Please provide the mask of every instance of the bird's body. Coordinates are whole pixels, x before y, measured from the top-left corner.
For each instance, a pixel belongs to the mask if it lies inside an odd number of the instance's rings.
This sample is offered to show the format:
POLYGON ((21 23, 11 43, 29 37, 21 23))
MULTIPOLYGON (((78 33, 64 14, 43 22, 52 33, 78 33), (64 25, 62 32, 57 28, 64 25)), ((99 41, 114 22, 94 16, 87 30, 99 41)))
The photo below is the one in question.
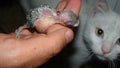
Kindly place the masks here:
POLYGON ((16 35, 18 38, 21 32, 24 28, 31 28, 35 27, 35 29, 39 32, 45 33, 49 26, 50 26, 57 23, 67 26, 71 26, 74 27, 78 26, 77 17, 72 11, 68 10, 59 11, 59 13, 57 10, 53 9, 48 6, 43 6, 36 8, 29 11, 26 17, 27 22, 26 23, 25 25, 20 27, 20 29, 19 27, 17 31, 16 29, 16 35))

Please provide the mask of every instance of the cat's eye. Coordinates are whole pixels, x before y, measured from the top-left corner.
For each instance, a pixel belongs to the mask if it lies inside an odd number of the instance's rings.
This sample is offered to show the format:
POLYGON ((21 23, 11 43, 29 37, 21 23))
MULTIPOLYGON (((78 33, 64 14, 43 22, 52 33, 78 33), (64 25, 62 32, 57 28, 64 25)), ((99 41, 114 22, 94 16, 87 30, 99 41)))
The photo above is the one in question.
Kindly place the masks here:
POLYGON ((120 45, 120 37, 117 41, 117 44, 120 45))
POLYGON ((95 32, 97 36, 102 37, 104 36, 104 31, 100 28, 96 28, 95 32))

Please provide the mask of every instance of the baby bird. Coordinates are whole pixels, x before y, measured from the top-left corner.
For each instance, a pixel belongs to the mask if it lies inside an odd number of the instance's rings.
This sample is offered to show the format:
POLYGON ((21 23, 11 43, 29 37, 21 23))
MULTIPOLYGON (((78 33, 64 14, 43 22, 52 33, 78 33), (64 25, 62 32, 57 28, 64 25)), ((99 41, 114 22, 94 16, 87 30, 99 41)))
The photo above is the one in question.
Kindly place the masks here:
POLYGON ((36 8, 29 11, 26 17, 26 24, 20 27, 15 31, 17 39, 19 37, 23 29, 28 28, 35 28, 38 32, 45 33, 47 31, 48 27, 49 27, 54 24, 58 23, 65 26, 72 27, 77 27, 79 24, 78 17, 70 10, 64 9, 66 10, 61 11, 57 11, 56 9, 51 8, 48 6, 43 6, 36 8))

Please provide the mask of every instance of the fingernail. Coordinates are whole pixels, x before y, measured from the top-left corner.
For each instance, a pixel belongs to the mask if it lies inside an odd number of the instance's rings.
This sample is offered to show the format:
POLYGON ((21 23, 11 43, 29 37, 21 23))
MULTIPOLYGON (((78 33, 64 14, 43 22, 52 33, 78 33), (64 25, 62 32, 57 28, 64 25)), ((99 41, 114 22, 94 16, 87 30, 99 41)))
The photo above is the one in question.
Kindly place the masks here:
POLYGON ((69 30, 69 31, 66 32, 66 43, 68 43, 72 41, 73 37, 73 32, 69 30))

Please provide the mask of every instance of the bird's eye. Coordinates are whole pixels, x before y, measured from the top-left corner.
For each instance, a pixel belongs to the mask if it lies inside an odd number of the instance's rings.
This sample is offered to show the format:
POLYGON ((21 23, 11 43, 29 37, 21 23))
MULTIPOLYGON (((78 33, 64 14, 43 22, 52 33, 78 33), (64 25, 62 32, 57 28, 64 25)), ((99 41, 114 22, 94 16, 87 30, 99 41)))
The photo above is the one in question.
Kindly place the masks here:
POLYGON ((104 36, 104 31, 100 28, 96 28, 95 32, 97 36, 102 37, 104 36))
POLYGON ((120 45, 120 37, 117 41, 117 44, 120 45))
POLYGON ((58 16, 62 13, 59 11, 56 12, 58 16))

